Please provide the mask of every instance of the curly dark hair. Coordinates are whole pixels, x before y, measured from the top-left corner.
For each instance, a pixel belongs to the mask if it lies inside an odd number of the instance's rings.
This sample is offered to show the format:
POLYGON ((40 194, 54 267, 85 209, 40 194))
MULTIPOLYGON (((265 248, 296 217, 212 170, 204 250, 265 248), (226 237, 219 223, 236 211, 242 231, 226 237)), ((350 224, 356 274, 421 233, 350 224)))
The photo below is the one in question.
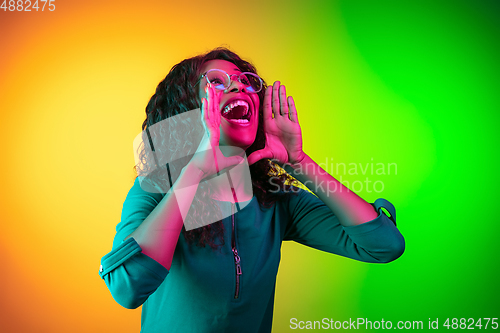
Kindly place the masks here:
MULTIPOLYGON (((205 54, 186 59, 173 66, 169 73, 158 85, 146 108, 146 118, 142 125, 143 135, 143 141, 152 140, 147 129, 158 122, 194 109, 201 108, 201 103, 196 87, 199 82, 201 68, 205 62, 212 60, 225 60, 233 63, 243 72, 251 72, 257 74, 255 67, 250 63, 242 59, 238 55, 226 48, 216 48, 205 54)), ((250 166, 253 192, 261 207, 271 207, 286 192, 290 192, 290 186, 296 183, 295 179, 281 169, 269 159, 263 159, 250 166), (281 191, 275 190, 277 185, 281 191)), ((196 151, 203 132, 201 121, 197 122, 186 118, 176 117, 177 120, 169 123, 168 128, 162 128, 158 134, 162 137, 183 146, 182 151, 192 154, 196 151), (184 128, 191 129, 186 131, 178 131, 176 121, 181 121, 184 128)), ((182 232, 189 243, 204 247, 208 244, 213 250, 223 245, 224 228, 220 216, 214 220, 218 222, 187 231, 184 227, 182 232)), ((216 205, 211 198, 211 189, 200 184, 194 200, 199 200, 203 202, 199 209, 191 214, 191 218, 196 219, 207 215, 209 211, 213 212, 216 205)), ((246 151, 247 156, 265 146, 265 135, 263 131, 263 106, 266 84, 263 81, 263 89, 258 93, 260 101, 259 124, 255 141, 246 151)), ((170 163, 168 174, 163 170, 155 170, 156 178, 168 183, 169 177, 175 178, 189 161, 192 155, 188 156, 177 156, 177 163, 170 163)), ((138 162, 133 168, 139 177, 151 171, 140 167, 138 162)), ((143 143, 138 152, 141 161, 149 160, 143 143)), ((169 151, 170 156, 175 157, 177 151, 169 151)))

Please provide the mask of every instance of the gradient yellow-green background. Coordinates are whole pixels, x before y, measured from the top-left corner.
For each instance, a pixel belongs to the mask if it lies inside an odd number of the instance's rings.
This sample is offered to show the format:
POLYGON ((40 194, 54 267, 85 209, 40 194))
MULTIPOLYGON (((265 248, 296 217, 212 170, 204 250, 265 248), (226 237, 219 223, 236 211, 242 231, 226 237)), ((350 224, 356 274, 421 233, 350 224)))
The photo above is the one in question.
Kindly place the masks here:
POLYGON ((296 101, 306 151, 320 163, 397 163, 397 175, 341 175, 344 181, 382 181, 385 189, 379 194, 364 187, 359 194, 371 202, 381 195, 397 206, 398 226, 408 242, 404 256, 389 265, 362 264, 294 244, 284 244, 276 294, 274 332, 289 331, 289 319, 308 320, 362 318, 373 320, 423 320, 452 317, 500 317, 498 277, 498 185, 499 102, 498 98, 500 7, 497 1, 303 1, 247 2, 87 1, 55 0, 55 12, 0 12, 0 135, 2 146, 0 197, 0 331, 5 332, 139 332, 141 310, 126 310, 115 303, 97 272, 101 256, 109 252, 125 195, 134 181, 132 141, 140 131, 146 103, 171 66, 185 58, 224 44, 254 63, 268 84, 279 79, 296 101))

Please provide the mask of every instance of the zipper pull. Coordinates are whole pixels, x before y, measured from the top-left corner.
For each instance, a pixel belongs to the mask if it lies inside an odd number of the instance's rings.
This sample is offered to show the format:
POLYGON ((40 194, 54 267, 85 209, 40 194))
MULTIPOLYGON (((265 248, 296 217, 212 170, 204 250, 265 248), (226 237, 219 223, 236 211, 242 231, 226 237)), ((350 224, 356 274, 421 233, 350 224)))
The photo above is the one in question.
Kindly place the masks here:
POLYGON ((236 248, 234 248, 233 251, 234 257, 236 268, 237 275, 241 275, 242 273, 240 262, 241 258, 239 257, 238 252, 236 248))

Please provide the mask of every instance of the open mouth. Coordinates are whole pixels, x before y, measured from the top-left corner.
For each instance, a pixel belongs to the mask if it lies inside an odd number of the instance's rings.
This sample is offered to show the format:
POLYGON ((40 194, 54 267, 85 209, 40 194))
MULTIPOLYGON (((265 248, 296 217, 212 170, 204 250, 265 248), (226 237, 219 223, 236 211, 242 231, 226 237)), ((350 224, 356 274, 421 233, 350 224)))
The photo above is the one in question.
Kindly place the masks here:
POLYGON ((223 117, 230 122, 244 124, 248 123, 251 116, 251 114, 249 110, 249 106, 247 102, 243 100, 237 100, 228 104, 223 108, 222 113, 222 117, 223 117))

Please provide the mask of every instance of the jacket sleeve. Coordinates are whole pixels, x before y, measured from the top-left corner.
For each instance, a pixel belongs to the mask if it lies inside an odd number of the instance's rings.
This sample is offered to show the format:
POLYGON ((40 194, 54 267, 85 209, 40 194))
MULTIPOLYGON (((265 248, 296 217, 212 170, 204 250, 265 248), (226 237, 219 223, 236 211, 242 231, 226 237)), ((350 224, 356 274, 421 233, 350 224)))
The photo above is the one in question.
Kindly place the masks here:
POLYGON ((168 274, 168 270, 151 258, 141 253, 141 248, 133 238, 129 238, 102 258, 99 273, 104 280, 114 299, 125 308, 134 309, 143 304, 147 299, 161 284, 168 274))
POLYGON ((377 218, 362 224, 354 226, 345 227, 340 224, 337 217, 333 213, 319 198, 304 190, 299 190, 297 195, 289 195, 289 207, 290 219, 285 232, 284 240, 292 240, 310 247, 365 262, 380 263, 386 263, 394 260, 401 256, 405 248, 404 238, 396 227, 396 218, 394 206, 385 199, 377 199, 373 205, 379 214, 377 218), (387 216, 383 209, 388 211, 387 216))
POLYGON ((121 221, 116 228, 117 232, 114 239, 112 251, 107 254, 102 258, 99 273, 101 277, 105 282, 113 297, 118 303, 126 308, 134 309, 143 304, 147 299, 161 284, 168 274, 168 270, 163 266, 151 258, 143 254, 139 245, 132 237, 125 240, 123 239, 129 235, 142 223, 156 206, 162 198, 162 194, 144 192, 140 186, 137 178, 124 202, 121 217, 121 221))

